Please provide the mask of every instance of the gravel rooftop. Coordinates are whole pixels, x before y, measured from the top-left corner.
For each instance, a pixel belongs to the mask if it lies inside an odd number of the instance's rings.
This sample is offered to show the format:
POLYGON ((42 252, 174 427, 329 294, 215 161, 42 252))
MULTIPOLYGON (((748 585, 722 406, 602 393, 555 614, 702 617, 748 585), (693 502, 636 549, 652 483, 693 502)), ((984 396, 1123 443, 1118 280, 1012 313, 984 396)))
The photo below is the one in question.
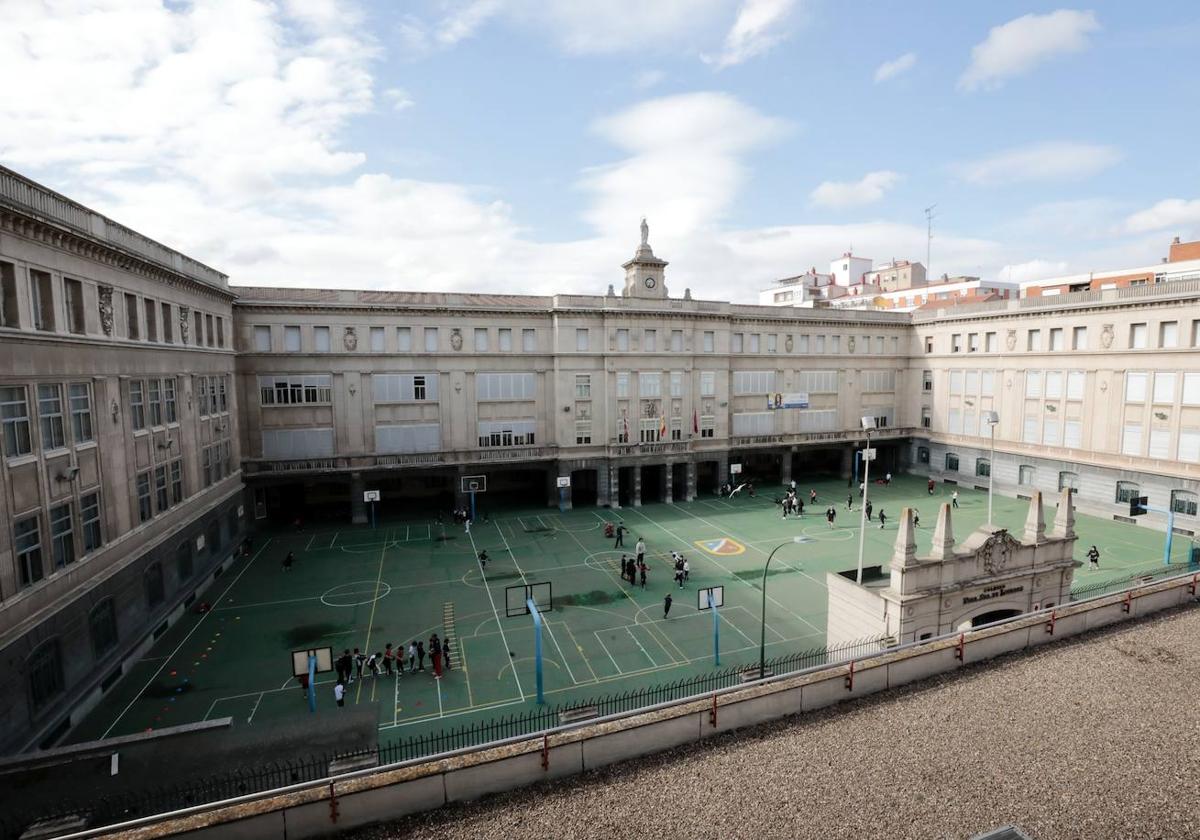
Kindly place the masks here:
POLYGON ((1185 608, 1132 624, 1111 628, 886 693, 588 773, 565 782, 543 785, 344 834, 357 840, 485 838, 823 838, 967 838, 1012 822, 1036 840, 1073 838, 1200 838, 1200 720, 1194 710, 1200 691, 1200 609, 1185 608))

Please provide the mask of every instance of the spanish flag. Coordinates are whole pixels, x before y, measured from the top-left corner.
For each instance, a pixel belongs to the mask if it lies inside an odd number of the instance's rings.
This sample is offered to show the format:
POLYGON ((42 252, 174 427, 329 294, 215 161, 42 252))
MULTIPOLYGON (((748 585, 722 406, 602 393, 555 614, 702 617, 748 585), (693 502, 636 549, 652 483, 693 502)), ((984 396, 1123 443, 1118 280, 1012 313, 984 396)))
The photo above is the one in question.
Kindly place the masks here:
POLYGON ((667 435, 667 426, 665 418, 665 415, 660 415, 660 425, 659 432, 660 440, 665 439, 667 435))

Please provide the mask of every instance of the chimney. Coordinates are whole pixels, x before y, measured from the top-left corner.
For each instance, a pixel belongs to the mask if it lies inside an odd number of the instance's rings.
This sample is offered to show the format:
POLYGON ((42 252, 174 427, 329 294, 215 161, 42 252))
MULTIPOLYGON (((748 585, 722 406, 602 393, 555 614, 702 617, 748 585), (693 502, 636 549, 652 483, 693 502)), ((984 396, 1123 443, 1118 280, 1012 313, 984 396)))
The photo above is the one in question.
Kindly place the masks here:
POLYGON ((1180 238, 1179 236, 1175 236, 1172 241, 1172 244, 1176 245, 1180 244, 1180 238))

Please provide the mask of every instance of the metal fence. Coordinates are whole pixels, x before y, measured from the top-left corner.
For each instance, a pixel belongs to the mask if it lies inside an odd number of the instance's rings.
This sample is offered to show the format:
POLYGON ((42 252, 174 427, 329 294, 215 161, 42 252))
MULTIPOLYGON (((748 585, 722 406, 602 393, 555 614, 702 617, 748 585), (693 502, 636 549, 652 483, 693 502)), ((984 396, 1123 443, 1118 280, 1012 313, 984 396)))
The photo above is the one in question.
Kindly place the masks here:
MULTIPOLYGON (((588 719, 626 713, 660 704, 681 701, 739 685, 758 676, 758 664, 738 665, 672 682, 538 709, 423 735, 383 740, 376 749, 359 753, 314 755, 300 760, 265 763, 259 766, 234 768, 225 773, 150 790, 131 790, 108 796, 69 801, 69 797, 52 809, 36 806, 20 813, 0 813, 0 838, 16 840, 33 822, 72 817, 85 819, 87 827, 100 827, 136 818, 326 778, 333 762, 378 756, 379 765, 418 760, 443 753, 474 748, 509 739, 536 735, 564 725, 564 720, 575 716, 588 719)), ((766 660, 767 674, 781 675, 878 653, 887 644, 885 638, 876 637, 825 647, 818 647, 766 660)))
POLYGON ((1188 563, 1174 563, 1148 567, 1144 570, 1133 572, 1123 577, 1072 588, 1070 595, 1072 602, 1104 594, 1121 591, 1141 583, 1145 583, 1171 576, 1197 570, 1197 565, 1188 563))

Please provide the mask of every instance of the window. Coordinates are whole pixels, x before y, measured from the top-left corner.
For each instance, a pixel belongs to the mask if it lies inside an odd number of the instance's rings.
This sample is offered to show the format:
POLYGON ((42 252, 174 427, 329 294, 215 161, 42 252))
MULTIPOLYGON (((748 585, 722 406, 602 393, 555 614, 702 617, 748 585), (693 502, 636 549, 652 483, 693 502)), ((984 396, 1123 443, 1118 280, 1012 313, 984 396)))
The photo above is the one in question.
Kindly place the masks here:
POLYGON ((65 687, 63 677, 58 639, 52 639, 39 646, 26 662, 31 705, 35 714, 40 713, 63 692, 65 687))
POLYGON ((31 295, 35 329, 45 331, 51 331, 55 329, 51 279, 51 275, 47 272, 31 269, 29 270, 31 295))
POLYGON ((926 447, 921 446, 917 450, 917 462, 923 464, 929 464, 930 460, 930 450, 926 447))
POLYGON ((1030 329, 1027 334, 1027 351, 1041 351, 1041 329, 1030 329))
POLYGON ((961 352, 962 348, 962 335, 957 333, 951 335, 951 352, 961 352))
POLYGON ((1025 465, 1020 465, 1018 471, 1018 481, 1020 486, 1034 486, 1036 479, 1036 471, 1033 466, 1025 465))
POLYGON ((1129 345, 1131 349, 1144 349, 1147 345, 1147 324, 1143 323, 1131 324, 1129 345))
POLYGON ((983 458, 978 458, 976 461, 975 475, 981 477, 990 477, 990 460, 983 458))
POLYGON ((262 441, 263 457, 271 459, 290 459, 324 457, 332 456, 334 449, 334 436, 332 427, 324 428, 303 428, 262 431, 262 441))
POLYGON ((1126 504, 1140 496, 1140 486, 1134 482, 1117 481, 1116 488, 1115 502, 1119 504, 1126 504))
POLYGON ((1042 396, 1042 371, 1026 371, 1025 384, 1025 396, 1028 398, 1037 398, 1042 396))
POLYGON ((52 557, 55 569, 60 569, 75 561, 75 549, 73 531, 73 521, 71 505, 69 503, 50 508, 49 512, 50 532, 52 543, 52 557))
POLYGON ((1196 516, 1198 511, 1198 497, 1196 493, 1182 490, 1172 490, 1170 500, 1171 510, 1177 513, 1192 516, 1196 516))
POLYGON ((702 371, 700 374, 700 395, 703 397, 710 397, 715 396, 715 371, 702 371))
POLYGON ((10 458, 32 453, 30 422, 25 388, 21 387, 2 387, 0 391, 0 420, 3 424, 4 442, 4 454, 10 458))
POLYGON ((1143 403, 1147 395, 1148 374, 1143 372, 1127 372, 1126 377, 1125 401, 1130 402, 1143 403))
POLYGON ((157 319, 157 309, 154 301, 146 298, 145 303, 146 333, 147 341, 158 342, 157 319))
POLYGON ((1083 399, 1085 379, 1085 375, 1083 371, 1070 371, 1067 373, 1066 386, 1066 395, 1068 399, 1077 400, 1083 399))
POLYGON ((1123 428, 1121 452, 1126 455, 1137 456, 1142 455, 1142 425, 1127 423, 1123 428))
MULTIPOLYGON (((162 302, 160 307, 161 313, 161 327, 162 341, 166 343, 173 343, 173 324, 171 314, 171 304, 167 302, 162 302)), ((268 329, 268 351, 269 349, 269 326, 268 329)))
POLYGON ((875 344, 875 351, 877 355, 882 355, 884 352, 884 337, 876 337, 875 344))
POLYGON ((1178 444, 1178 459, 1183 462, 1200 463, 1200 429, 1185 429, 1180 429, 1178 444))
POLYGON ((270 352, 271 348, 271 326, 257 325, 253 327, 254 335, 254 347, 256 352, 270 352))
POLYGON ((434 423, 414 423, 394 425, 376 425, 375 430, 375 440, 376 452, 383 454, 397 453, 435 452, 441 450, 440 424, 434 423))
POLYGON ((81 496, 81 518, 83 549, 83 554, 85 555, 99 548, 103 543, 102 537, 99 492, 94 492, 81 496))
POLYGON ((89 385, 85 383, 71 383, 69 387, 69 399, 74 443, 77 444, 93 440, 93 435, 89 385))
POLYGON ((968 352, 977 352, 979 349, 979 333, 968 333, 968 352))
POLYGON ((639 396, 645 398, 657 398, 662 396, 661 381, 661 374, 656 372, 639 372, 638 376, 639 390, 639 396))
POLYGON ((575 377, 575 393, 576 399, 591 399, 591 378, 589 374, 577 374, 575 377))
POLYGON ((576 422, 576 445, 587 445, 592 443, 592 425, 590 420, 580 420, 576 422))
POLYGON ((154 473, 155 495, 156 499, 157 509, 160 513, 166 510, 170 507, 170 501, 168 493, 167 472, 167 464, 156 466, 154 473))
POLYGON ((809 394, 826 393, 838 393, 838 370, 814 370, 812 371, 801 371, 797 373, 798 390, 809 394))
POLYGON ((217 338, 216 343, 218 347, 225 347, 224 324, 226 320, 218 315, 215 320, 216 328, 216 334, 217 338))
POLYGON ((41 551, 39 518, 35 515, 18 521, 14 525, 14 544, 21 587, 27 587, 41 580, 44 574, 41 551))
POLYGON ((474 347, 476 352, 486 352, 488 349, 488 332, 487 328, 474 328, 474 347))
POLYGON ((643 351, 648 352, 657 352, 657 331, 653 329, 646 329, 644 332, 643 351))
POLYGON ((186 540, 177 546, 175 553, 175 562, 178 579, 182 582, 191 578, 193 573, 193 558, 190 540, 186 540))
POLYGON ((1042 444, 1049 446, 1058 446, 1061 442, 1061 425, 1058 419, 1047 417, 1043 424, 1043 437, 1042 444))
POLYGON ((1191 347, 1200 347, 1200 319, 1192 321, 1191 342, 1191 347))
POLYGON ((623 412, 621 417, 616 421, 616 429, 615 442, 623 444, 629 442, 628 420, 627 416, 623 412))
POLYGON ((715 331, 705 331, 703 334, 703 352, 708 353, 713 353, 715 350, 715 331))
POLYGON ((1068 419, 1064 421, 1064 428, 1063 445, 1068 448, 1077 449, 1082 448, 1082 422, 1079 420, 1068 419))
POLYGON ((711 415, 704 415, 700 417, 700 438, 714 438, 715 434, 715 416, 711 415))
POLYGON ((1047 371, 1045 374, 1045 383, 1044 394, 1045 398, 1055 400, 1061 399, 1063 390, 1063 373, 1060 371, 1047 371))
POLYGON ((534 400, 536 396, 536 375, 532 373, 481 373, 476 376, 477 400, 534 400))
POLYGON ((1053 352, 1063 351, 1065 349, 1064 344, 1064 332, 1062 328, 1051 328, 1049 331, 1049 350, 1053 352))
POLYGON ((683 352, 683 330, 672 330, 670 340, 670 352, 677 353, 683 352))
POLYGON ((1182 399, 1182 404, 1194 406, 1200 405, 1200 373, 1185 373, 1183 376, 1182 399))
POLYGON ((629 398, 630 389, 629 372, 616 372, 615 389, 617 398, 629 398))
POLYGON ((536 330, 531 328, 522 329, 522 348, 524 352, 536 352, 536 330))
POLYGON ((731 336, 731 344, 730 353, 739 353, 743 352, 743 347, 744 337, 742 333, 733 333, 731 336))
POLYGON ((478 438, 480 447, 531 446, 535 444, 535 435, 536 421, 532 419, 513 419, 493 421, 478 421, 478 438))
POLYGON ((576 350, 581 352, 589 350, 589 331, 585 328, 576 328, 576 350))
POLYGON ((436 374, 418 373, 420 374, 376 374, 372 376, 374 402, 378 404, 393 402, 422 401, 438 401, 438 378, 436 374))
POLYGON ((17 301, 15 267, 12 263, 0 262, 0 326, 15 328, 19 327, 19 311, 17 301))
POLYGON ((746 412, 734 413, 732 419, 732 435, 737 436, 758 436, 775 434, 775 411, 763 411, 761 412, 746 412))
POLYGON ((618 351, 625 352, 629 350, 629 330, 624 328, 618 328, 616 331, 616 348, 618 351))
POLYGON ((735 371, 733 375, 733 394, 738 395, 767 395, 775 392, 775 371, 735 371))
POLYGON ((748 352, 752 353, 756 353, 760 352, 760 334, 750 334, 749 337, 748 352))
POLYGON ((151 489, 150 473, 147 471, 138 475, 136 481, 138 506, 139 518, 139 522, 145 522, 152 518, 151 489))
POLYGON ((889 370, 864 370, 861 375, 861 384, 863 392, 889 392, 895 390, 895 371, 889 370))
POLYGON ((125 294, 124 297, 126 316, 126 335, 131 340, 138 340, 140 336, 140 322, 138 300, 136 296, 131 294, 125 294))
POLYGON ((83 334, 85 330, 82 283, 78 280, 64 278, 64 288, 67 328, 71 333, 83 334))
POLYGON ((210 414, 210 395, 209 378, 203 376, 197 377, 198 389, 198 413, 202 416, 206 416, 210 414))
POLYGON ((673 398, 680 398, 683 394, 683 373, 679 371, 672 371, 670 374, 670 396, 673 398))
POLYGON ((819 335, 815 337, 815 347, 814 352, 822 355, 825 351, 825 335, 819 335))
POLYGON ((100 659, 117 644, 118 640, 116 618, 113 600, 111 596, 93 607, 89 614, 89 625, 90 635, 94 657, 100 659))
POLYGON ((385 351, 385 332, 383 327, 371 327, 369 332, 370 350, 377 353, 385 351))
POLYGON ((985 335, 985 352, 993 353, 998 350, 997 332, 987 332, 985 335))
POLYGON ((1078 491, 1079 487, 1079 478, 1076 473, 1067 471, 1060 471, 1058 479, 1058 489, 1060 492, 1065 489, 1069 489, 1073 491, 1078 491))
POLYGON ((949 393, 953 396, 961 395, 963 393, 964 373, 962 370, 953 370, 950 372, 949 385, 949 393))
POLYGON ((513 334, 511 328, 498 328, 498 349, 502 352, 511 352, 513 348, 512 343, 513 334))
POLYGON ((1087 327, 1074 327, 1072 331, 1072 350, 1087 350, 1087 327))
POLYGON ((213 316, 206 313, 204 317, 205 321, 205 333, 207 346, 211 347, 214 346, 214 331, 213 316))
POLYGON ((932 336, 925 336, 924 341, 925 353, 929 354, 933 352, 933 344, 934 344, 932 336))
POLYGON ((1178 322, 1172 321, 1159 323, 1159 344, 1160 348, 1168 349, 1177 347, 1178 343, 1178 322))
POLYGON ((931 392, 933 389, 933 372, 928 370, 922 371, 922 390, 926 392, 931 392))
POLYGON ((951 453, 947 453, 945 456, 945 471, 950 472, 957 472, 959 469, 959 458, 957 454, 951 453))
POLYGON ((1025 415, 1023 423, 1022 442, 1038 444, 1040 439, 1039 430, 1039 419, 1037 416, 1025 415))
POLYGON ((171 504, 178 504, 183 501, 184 495, 182 473, 182 459, 179 459, 170 463, 171 504))
MULTIPOLYGON (((165 420, 168 424, 177 422, 176 381, 173 377, 162 380, 163 390, 163 404, 165 420)), ((224 379, 222 376, 222 387, 224 384, 224 379)), ((224 396, 222 388, 222 398, 224 396)))
POLYGON ((61 448, 66 445, 65 428, 61 386, 57 385, 38 385, 38 411, 42 450, 48 450, 61 448))
MULTIPOLYGON (((129 384, 131 428, 135 430, 145 429, 145 408, 144 385, 141 380, 131 380, 129 384)), ((205 382, 202 377, 201 382, 205 382)))
POLYGON ((1165 459, 1169 458, 1171 430, 1164 428, 1152 428, 1149 437, 1149 442, 1148 457, 1156 459, 1165 459))
POLYGON ((1170 404, 1174 402, 1174 397, 1176 377, 1176 373, 1165 373, 1159 372, 1154 374, 1153 399, 1153 403, 1161 403, 1170 404))
POLYGON ((150 421, 152 426, 162 426, 162 405, 161 384, 159 379, 150 379, 148 382, 148 389, 150 416, 150 421))
POLYGON ((921 424, 923 428, 931 429, 931 409, 928 407, 923 407, 921 415, 921 424))
MULTIPOLYGON (((206 447, 202 449, 202 464, 201 468, 202 482, 204 487, 209 487, 215 481, 214 472, 214 468, 211 447, 206 447)), ((280 434, 279 432, 263 432, 264 446, 264 457, 271 457, 268 453, 268 449, 267 445, 268 435, 274 436, 280 434)), ((284 430, 290 432, 295 430, 284 430)))
POLYGON ((301 348, 301 334, 299 326, 284 326, 285 347, 284 348, 286 352, 300 352, 301 348))
POLYGON ((396 331, 397 337, 397 352, 411 352, 412 348, 412 327, 398 327, 396 331))
POLYGON ((153 609, 165 600, 165 590, 161 563, 156 562, 150 565, 143 574, 147 603, 149 608, 153 609))
POLYGON ((809 353, 810 343, 810 337, 807 335, 801 335, 799 338, 799 353, 805 354, 809 353))
POLYGON ((841 339, 840 335, 830 336, 830 352, 836 354, 840 354, 841 350, 841 339))
POLYGON ((963 421, 961 409, 955 407, 948 410, 948 432, 952 434, 963 434, 963 421))
POLYGON ((319 352, 330 352, 331 347, 330 330, 329 326, 313 326, 314 351, 319 352))
POLYGON ((995 371, 989 370, 981 371, 980 380, 980 395, 986 397, 994 396, 994 389, 995 371))
POLYGON ((438 349, 438 328, 434 327, 426 327, 424 330, 424 348, 426 352, 436 352, 438 349))

